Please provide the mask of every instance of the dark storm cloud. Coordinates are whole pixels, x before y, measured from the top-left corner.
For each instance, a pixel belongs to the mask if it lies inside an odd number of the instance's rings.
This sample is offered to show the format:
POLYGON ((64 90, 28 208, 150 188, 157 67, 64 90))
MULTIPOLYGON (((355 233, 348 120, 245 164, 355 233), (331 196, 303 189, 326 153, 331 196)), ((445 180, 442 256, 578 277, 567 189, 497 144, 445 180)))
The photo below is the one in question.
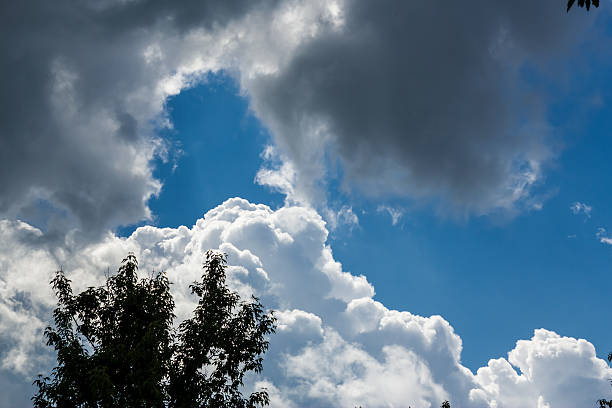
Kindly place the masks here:
POLYGON ((585 13, 567 14, 559 1, 455 1, 442 3, 429 1, 349 1, 345 5, 343 27, 338 30, 329 30, 301 48, 285 69, 250 83, 256 110, 271 127, 281 145, 303 175, 313 178, 312 153, 324 138, 331 138, 330 146, 339 154, 347 179, 361 190, 374 195, 388 193, 404 195, 447 198, 460 207, 482 212, 501 207, 506 208, 527 195, 529 188, 539 176, 541 166, 551 155, 545 140, 549 131, 542 109, 542 98, 534 96, 527 83, 521 80, 519 71, 525 62, 535 66, 570 49, 570 37, 585 35, 585 13))
MULTIPOLYGON (((586 13, 565 14, 556 2, 454 2, 441 7, 433 2, 348 1, 342 8, 344 23, 338 30, 322 22, 317 35, 298 48, 284 51, 281 40, 252 46, 250 57, 230 68, 240 72, 254 56, 287 55, 288 65, 280 64, 273 75, 244 75, 242 85, 252 96, 255 111, 274 132, 280 145, 296 164, 301 181, 320 176, 322 166, 312 159, 327 141, 344 165, 346 178, 366 192, 449 197, 458 204, 483 209, 508 205, 524 195, 550 153, 545 144, 546 124, 537 111, 540 102, 518 78, 517 71, 524 60, 543 60, 554 50, 562 49, 570 33, 580 33, 586 13)), ((181 69, 179 58, 201 51, 182 44, 195 29, 216 32, 256 10, 264 14, 276 5, 276 1, 75 1, 50 1, 2 2, 0 13, 2 56, 0 70, 0 217, 18 217, 56 228, 68 225, 95 232, 148 217, 147 199, 161 188, 152 175, 151 159, 164 150, 163 142, 155 137, 155 117, 163 113, 165 97, 158 84, 181 69)), ((267 27, 253 27, 251 33, 266 31, 267 27)), ((230 59, 241 60, 240 52, 230 59)))
MULTIPOLYGON (((188 30, 195 27, 209 29, 218 24, 222 25, 235 18, 243 15, 255 6, 259 7, 271 5, 276 1, 231 0, 227 1, 213 0, 186 0, 178 1, 156 0, 144 0, 123 1, 119 0, 96 6, 101 12, 98 16, 107 28, 129 30, 140 27, 147 27, 166 20, 171 22, 174 28, 181 31, 188 30)), ((91 3, 95 8, 96 2, 91 3)))
POLYGON ((0 41, 2 52, 0 71, 2 90, 0 97, 0 217, 46 218, 51 208, 63 225, 69 224, 94 232, 121 224, 135 222, 148 216, 147 199, 159 190, 159 184, 153 177, 149 162, 162 147, 160 140, 156 140, 150 120, 163 109, 163 99, 155 94, 155 86, 164 75, 170 75, 176 68, 148 63, 142 53, 150 43, 169 36, 181 37, 193 29, 214 29, 242 16, 251 9, 275 2, 231 1, 59 1, 4 1, 0 7, 0 41))

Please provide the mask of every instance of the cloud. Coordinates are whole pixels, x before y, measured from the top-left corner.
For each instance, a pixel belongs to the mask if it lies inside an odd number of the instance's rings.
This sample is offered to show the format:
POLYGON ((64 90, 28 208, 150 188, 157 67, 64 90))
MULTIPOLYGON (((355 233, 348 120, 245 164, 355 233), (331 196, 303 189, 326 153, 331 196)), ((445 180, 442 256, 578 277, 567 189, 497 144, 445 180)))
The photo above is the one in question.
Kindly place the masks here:
POLYGON ((439 316, 422 317, 405 311, 393 310, 374 300, 374 288, 365 277, 348 273, 335 259, 327 242, 328 230, 321 216, 307 206, 289 205, 276 210, 238 198, 233 198, 210 210, 191 227, 163 228, 148 226, 138 228, 130 237, 120 238, 108 233, 101 242, 81 246, 48 244, 40 230, 18 221, 3 221, 0 225, 0 239, 5 244, 0 249, 0 339, 1 383, 14 385, 16 375, 24 375, 20 391, 25 399, 9 404, 16 407, 26 406, 31 376, 48 367, 52 360, 42 344, 42 328, 49 319, 54 300, 49 287, 40 283, 49 281, 53 270, 62 265, 78 290, 101 283, 107 270, 116 270, 119 262, 128 251, 134 251, 139 258, 141 271, 166 270, 171 281, 179 318, 187 316, 195 305, 187 285, 200 277, 204 251, 210 248, 226 251, 229 256, 228 282, 245 297, 254 292, 268 306, 278 310, 279 326, 265 359, 263 378, 256 379, 270 388, 274 406, 320 406, 341 407, 359 405, 371 407, 438 406, 447 398, 458 406, 523 408, 549 405, 556 408, 583 406, 597 398, 611 396, 608 380, 612 373, 605 362, 596 357, 594 347, 585 340, 563 337, 547 330, 536 330, 532 339, 519 341, 506 357, 492 360, 475 374, 461 364, 462 341, 449 322, 439 316))
POLYGON ((535 331, 532 339, 518 341, 515 348, 509 353, 508 359, 491 360, 487 367, 480 368, 475 378, 484 391, 476 390, 471 392, 473 398, 477 400, 487 394, 491 401, 496 401, 499 407, 554 407, 565 408, 594 405, 597 395, 609 394, 608 386, 592 379, 609 377, 610 369, 604 360, 597 359, 593 345, 585 340, 563 337, 553 332, 542 329, 535 331), (520 371, 519 375, 512 366, 517 367, 520 371), (527 405, 526 400, 532 402, 527 405))
POLYGON ((306 204, 310 201, 309 197, 302 196, 295 188, 297 175, 294 167, 286 157, 282 157, 274 146, 268 145, 261 154, 264 164, 258 171, 255 177, 255 183, 269 188, 274 191, 282 193, 285 197, 286 203, 291 203, 306 204))
POLYGON ((578 202, 574 202, 570 207, 570 209, 574 215, 579 215, 577 214, 583 213, 584 214, 586 218, 590 218, 591 216, 592 207, 584 203, 578 202))
POLYGON ((596 236, 602 244, 612 245, 612 237, 606 236, 607 232, 605 228, 599 226, 596 236))
POLYGON ((287 376, 300 378, 302 385, 296 391, 304 394, 316 404, 320 406, 387 406, 399 407, 408 405, 419 406, 428 406, 435 401, 442 401, 448 397, 442 386, 435 382, 426 363, 412 351, 404 347, 394 345, 382 347, 380 358, 376 358, 358 346, 347 342, 333 331, 329 330, 323 341, 315 346, 307 346, 299 355, 291 356, 285 362, 287 376))
POLYGON ((359 227, 359 220, 358 216, 354 213, 352 207, 347 205, 343 205, 339 210, 334 210, 328 207, 324 207, 322 210, 326 220, 328 228, 332 231, 341 226, 347 226, 350 232, 354 228, 359 227))
POLYGON ((381 205, 377 207, 377 212, 384 212, 388 213, 391 218, 392 225, 395 226, 403 216, 403 212, 401 209, 392 207, 385 205, 381 205))
MULTIPOLYGON (((279 147, 297 170, 298 188, 308 191, 314 189, 317 181, 326 177, 326 161, 341 164, 347 185, 373 197, 389 195, 441 200, 463 210, 484 213, 500 209, 514 209, 530 196, 531 190, 542 178, 543 168, 555 154, 547 142, 553 131, 544 114, 545 101, 534 94, 528 83, 521 79, 521 67, 536 67, 572 43, 571 39, 587 25, 582 15, 569 16, 554 2, 521 1, 505 4, 480 1, 466 5, 458 1, 440 8, 436 2, 348 1, 338 2, 338 18, 330 20, 310 41, 304 41, 278 70, 243 80, 243 87, 251 94, 254 111, 272 131, 279 147)), ((564 70, 562 63, 555 69, 564 70)))
POLYGON ((493 208, 509 208, 528 196, 530 188, 541 179, 542 168, 553 154, 545 142, 550 128, 539 112, 517 70, 523 62, 543 59, 584 25, 580 12, 567 16, 556 4, 523 2, 510 6, 481 1, 467 9, 460 3, 439 9, 434 3, 406 4, 354 1, 259 0, 163 2, 158 0, 85 2, 76 5, 69 0, 50 2, 30 1, 3 5, 1 30, 4 53, 0 75, 3 86, 0 119, 0 217, 19 218, 61 237, 74 228, 93 237, 118 226, 152 218, 147 201, 161 191, 163 185, 153 175, 154 158, 167 159, 173 148, 157 134, 161 128, 172 127, 164 108, 168 97, 206 79, 206 73, 225 70, 236 78, 253 111, 273 133, 281 163, 278 168, 263 169, 257 177, 258 182, 280 189, 298 202, 325 202, 325 187, 330 168, 340 164, 347 183, 369 195, 390 194, 445 198, 459 206, 485 212, 493 208))
POLYGON ((154 217, 148 207, 148 200, 161 192, 162 184, 153 175, 155 159, 169 160, 174 147, 158 135, 161 129, 172 127, 165 109, 168 97, 206 79, 207 73, 224 70, 243 83, 258 75, 277 71, 298 45, 317 34, 321 26, 334 19, 336 4, 323 1, 272 0, 192 1, 167 3, 159 0, 83 2, 77 5, 69 0, 61 0, 52 4, 32 1, 3 5, 1 32, 5 52, 0 70, 4 92, 0 102, 4 108, 0 115, 0 217, 25 220, 61 238, 74 228, 94 239, 106 230, 154 217))
POLYGON ((229 49, 227 36, 224 44, 210 45, 224 41, 224 28, 254 11, 264 14, 278 3, 274 0, 246 1, 203 1, 167 2, 159 0, 79 2, 62 0, 51 3, 33 0, 2 5, 0 32, 4 51, 0 71, 2 86, 0 121, 0 216, 26 219, 45 229, 63 233, 74 227, 96 236, 107 229, 153 217, 146 202, 161 191, 161 183, 153 175, 153 158, 165 158, 171 146, 155 134, 161 128, 169 126, 164 109, 167 97, 190 85, 206 71, 220 69, 218 54, 223 45, 229 49))

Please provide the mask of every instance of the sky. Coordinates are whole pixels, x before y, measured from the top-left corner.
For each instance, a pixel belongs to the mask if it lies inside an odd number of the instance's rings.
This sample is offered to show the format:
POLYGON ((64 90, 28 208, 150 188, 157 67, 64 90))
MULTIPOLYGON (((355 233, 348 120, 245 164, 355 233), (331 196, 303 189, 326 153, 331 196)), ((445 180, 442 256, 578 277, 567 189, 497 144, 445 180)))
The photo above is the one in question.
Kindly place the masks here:
POLYGON ((607 354, 612 348, 607 289, 612 283, 612 217, 607 210, 612 199, 610 130, 612 4, 603 1, 599 8, 565 10, 564 1, 473 2, 442 7, 433 2, 407 3, 356 0, 160 1, 45 2, 29 1, 2 5, 2 94, 0 98, 0 273, 0 378, 2 407, 29 407, 33 377, 53 366, 53 354, 44 345, 42 334, 56 302, 47 282, 61 266, 79 289, 103 282, 105 270, 115 270, 127 252, 134 251, 143 271, 165 269, 172 282, 179 320, 194 308, 187 286, 200 275, 204 251, 212 248, 228 253, 229 284, 243 296, 256 295, 280 318, 261 375, 249 378, 245 390, 268 387, 272 407, 436 407, 449 398, 458 407, 565 408, 594 405, 598 398, 612 398, 607 354))

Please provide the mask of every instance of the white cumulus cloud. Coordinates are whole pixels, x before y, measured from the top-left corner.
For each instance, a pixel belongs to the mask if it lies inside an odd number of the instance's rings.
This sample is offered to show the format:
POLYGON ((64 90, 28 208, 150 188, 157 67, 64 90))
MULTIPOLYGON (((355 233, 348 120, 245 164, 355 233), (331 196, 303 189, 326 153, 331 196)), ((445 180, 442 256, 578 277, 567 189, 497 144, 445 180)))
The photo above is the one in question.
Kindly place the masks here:
POLYGON ((511 408, 544 407, 558 408, 586 406, 598 398, 610 397, 609 379, 612 374, 605 361, 597 358, 592 344, 585 340, 565 337, 546 330, 536 330, 532 339, 520 340, 508 356, 492 360, 474 374, 461 363, 462 341, 449 322, 439 316, 426 317, 388 308, 373 299, 374 289, 365 277, 346 272, 335 259, 327 242, 328 230, 321 216, 309 207, 293 205, 275 209, 234 197, 210 210, 191 227, 159 228, 149 226, 138 228, 130 237, 122 238, 109 234, 100 242, 82 246, 49 244, 42 232, 22 222, 5 220, 0 223, 0 239, 4 244, 0 249, 0 304, 1 382, 8 383, 18 376, 23 379, 21 391, 0 397, 0 406, 26 407, 32 376, 52 363, 52 357, 42 344, 42 328, 48 322, 54 298, 47 284, 53 271, 62 265, 78 290, 101 283, 107 270, 114 271, 129 250, 137 254, 142 272, 164 269, 171 280, 179 318, 187 316, 195 305, 187 287, 200 276, 204 251, 210 248, 225 251, 229 254, 228 282, 245 297, 252 293, 260 297, 266 306, 277 310, 278 328, 266 357, 263 376, 250 382, 268 386, 274 407, 320 406, 341 407, 360 405, 370 407, 436 407, 449 398, 455 406, 511 408))

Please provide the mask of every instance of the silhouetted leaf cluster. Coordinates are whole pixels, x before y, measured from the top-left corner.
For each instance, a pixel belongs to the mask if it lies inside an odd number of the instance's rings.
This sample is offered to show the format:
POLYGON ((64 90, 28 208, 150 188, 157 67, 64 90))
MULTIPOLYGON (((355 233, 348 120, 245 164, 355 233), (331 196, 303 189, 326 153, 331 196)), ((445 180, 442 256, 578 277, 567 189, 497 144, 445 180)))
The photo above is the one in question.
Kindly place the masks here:
MULTIPOLYGON (((578 7, 582 7, 586 6, 587 11, 590 10, 591 2, 597 9, 599 6, 599 0, 578 0, 578 7)), ((570 9, 574 4, 576 0, 569 0, 567 5, 567 9, 568 13, 570 9)))
POLYGON ((600 408, 611 408, 612 406, 612 400, 599 399, 598 402, 600 408))
POLYGON ((262 371, 262 356, 268 348, 266 337, 275 331, 275 318, 271 312, 266 312, 256 297, 247 303, 225 286, 226 255, 208 251, 201 282, 196 282, 189 288, 200 299, 192 317, 182 322, 177 330, 173 328, 174 302, 169 290, 170 284, 164 272, 142 279, 137 276, 138 263, 134 255, 128 254, 115 276, 109 276, 104 287, 91 287, 77 295, 73 294, 71 282, 60 269, 51 283, 58 299, 58 305, 53 314, 54 325, 44 330, 48 345, 54 347, 57 353, 57 365, 48 377, 39 376, 35 383, 39 390, 32 399, 36 408, 88 407, 166 407, 170 408, 217 407, 254 407, 268 405, 269 399, 265 389, 243 397, 241 390, 244 375, 249 371, 258 372, 262 371))
POLYGON ((209 251, 206 256, 205 271, 201 282, 197 282, 190 286, 192 292, 200 298, 193 317, 180 324, 171 384, 170 382, 171 407, 252 407, 269 404, 267 391, 255 392, 244 400, 239 389, 243 384, 243 377, 248 371, 261 372, 263 360, 261 356, 268 348, 267 335, 275 331, 275 319, 272 314, 267 314, 257 298, 253 297, 250 303, 242 302, 238 294, 225 287, 226 256, 209 251))
MULTIPOLYGON (((612 408, 612 400, 609 400, 601 399, 597 401, 599 405, 599 408, 612 408)), ((612 362, 612 353, 609 353, 607 358, 608 360, 608 362, 612 362)))

